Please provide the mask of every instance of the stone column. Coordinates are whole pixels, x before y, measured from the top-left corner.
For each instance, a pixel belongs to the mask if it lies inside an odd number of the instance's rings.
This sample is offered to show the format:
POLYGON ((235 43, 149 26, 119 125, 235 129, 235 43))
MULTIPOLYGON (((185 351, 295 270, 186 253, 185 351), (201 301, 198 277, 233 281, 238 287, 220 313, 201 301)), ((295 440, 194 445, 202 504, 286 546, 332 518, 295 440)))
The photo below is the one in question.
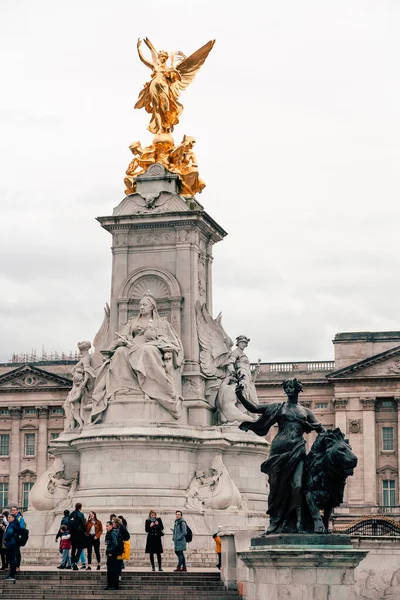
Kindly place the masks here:
POLYGON ((336 398, 332 400, 335 412, 335 426, 340 428, 343 433, 346 434, 346 410, 348 403, 348 398, 336 398))
POLYGON ((362 409, 363 431, 364 483, 364 505, 377 506, 376 489, 376 470, 377 466, 376 459, 376 435, 375 408, 376 398, 360 398, 362 409))
POLYGON ((38 479, 46 470, 47 466, 48 426, 47 428, 48 420, 49 408, 46 406, 41 406, 37 408, 39 420, 38 435, 37 454, 37 474, 38 479))
POLYGON ((19 474, 21 470, 20 461, 20 421, 22 414, 22 407, 9 407, 11 418, 11 434, 10 457, 9 493, 9 505, 14 504, 19 505, 19 474))
MULTIPOLYGON (((346 418, 346 410, 348 403, 348 398, 334 398, 333 403, 335 414, 335 427, 338 427, 346 436, 347 427, 346 418)), ((348 486, 345 486, 343 502, 346 504, 348 503, 348 486)))
POLYGON ((397 401, 397 414, 398 412, 397 421, 397 448, 395 448, 397 452, 398 468, 397 482, 396 497, 396 504, 399 505, 400 503, 400 397, 395 397, 394 400, 397 401))

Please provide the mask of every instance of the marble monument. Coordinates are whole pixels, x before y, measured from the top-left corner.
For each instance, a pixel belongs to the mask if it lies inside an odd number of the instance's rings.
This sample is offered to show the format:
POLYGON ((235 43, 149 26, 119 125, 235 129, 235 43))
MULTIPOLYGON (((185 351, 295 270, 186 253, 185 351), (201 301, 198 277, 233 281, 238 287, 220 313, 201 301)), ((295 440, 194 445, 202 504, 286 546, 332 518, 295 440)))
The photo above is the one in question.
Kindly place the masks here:
POLYGON ((137 549, 145 545, 144 520, 150 509, 155 508, 162 513, 164 522, 173 521, 176 509, 183 510, 196 536, 196 548, 211 548, 211 535, 219 526, 261 524, 265 520, 266 486, 259 476, 259 464, 267 458, 269 443, 237 428, 237 423, 251 417, 236 399, 234 373, 241 371, 249 396, 256 402, 254 378, 245 350, 249 340, 241 334, 236 341, 236 350, 222 326, 221 317, 212 318, 212 247, 227 235, 193 196, 203 188, 192 149, 194 141, 189 135, 175 148, 171 133, 183 109, 177 100, 180 91, 190 83, 214 46, 212 41, 187 58, 181 53, 168 54, 156 51, 147 37, 145 43, 151 52, 152 62, 145 60, 138 43, 139 57, 153 72, 152 82, 146 84, 135 107, 143 107, 152 115, 149 129, 154 135, 150 150, 136 143, 130 147, 135 156, 125 182, 128 194, 114 209, 111 215, 98 218, 99 223, 112 237, 112 274, 110 304, 106 305, 104 319, 93 342, 79 342, 81 358, 73 369, 73 385, 65 401, 65 427, 61 435, 50 443, 49 450, 56 457, 53 464, 37 480, 32 490, 28 520, 30 524, 30 547, 52 547, 63 509, 81 501, 84 510, 94 510, 103 521, 112 512, 126 516, 137 549))

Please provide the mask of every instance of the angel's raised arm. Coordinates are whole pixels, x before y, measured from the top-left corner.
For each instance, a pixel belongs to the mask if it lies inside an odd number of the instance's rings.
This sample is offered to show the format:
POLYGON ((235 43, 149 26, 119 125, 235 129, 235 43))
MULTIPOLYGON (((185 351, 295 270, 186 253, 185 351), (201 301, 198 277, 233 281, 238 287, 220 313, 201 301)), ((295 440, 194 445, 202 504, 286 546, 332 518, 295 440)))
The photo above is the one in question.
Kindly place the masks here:
MULTIPOLYGON (((141 43, 142 41, 139 37, 137 44, 137 49, 140 60, 149 68, 152 70, 153 70, 156 63, 152 63, 147 60, 142 53, 141 48, 141 43)), ((148 39, 146 38, 145 42, 147 46, 148 45, 146 41, 148 39)), ((153 59, 154 61, 154 56, 153 59)))

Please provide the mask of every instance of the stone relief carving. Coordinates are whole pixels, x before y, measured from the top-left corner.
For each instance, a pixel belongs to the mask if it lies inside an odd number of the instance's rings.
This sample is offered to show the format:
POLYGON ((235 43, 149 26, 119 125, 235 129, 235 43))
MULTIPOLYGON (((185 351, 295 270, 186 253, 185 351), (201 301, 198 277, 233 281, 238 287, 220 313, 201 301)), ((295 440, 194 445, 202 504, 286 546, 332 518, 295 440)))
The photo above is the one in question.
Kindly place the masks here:
POLYGON ((210 468, 205 471, 197 471, 191 481, 187 490, 187 494, 186 507, 204 512, 208 509, 227 510, 238 510, 245 509, 244 501, 237 487, 223 463, 221 454, 217 454, 214 458, 210 468))
POLYGON ((337 411, 342 411, 346 410, 348 403, 348 399, 346 398, 334 398, 332 402, 333 402, 334 410, 337 411))
POLYGON ((198 289, 200 298, 204 301, 206 297, 206 255, 202 253, 199 255, 198 276, 198 289))
POLYGON ((133 236, 132 241, 132 245, 140 245, 145 246, 157 244, 168 243, 172 243, 175 239, 173 232, 165 232, 163 233, 159 232, 157 233, 152 233, 140 234, 133 236))
POLYGON ((396 359, 388 366, 387 371, 389 373, 400 374, 400 359, 396 359))
POLYGON ((151 398, 156 401, 176 419, 181 415, 183 400, 181 394, 181 369, 183 362, 183 348, 180 338, 166 319, 159 316, 155 298, 148 292, 140 301, 139 314, 129 320, 115 336, 110 348, 102 351, 106 359, 97 372, 97 376, 90 406, 90 423, 97 423, 101 421, 110 401, 119 392, 136 395, 142 393, 145 399, 151 398))
POLYGON ((184 229, 178 229, 176 232, 176 238, 178 242, 185 242, 189 241, 190 233, 190 232, 184 229))
POLYGON ((362 429, 362 420, 360 419, 350 419, 348 422, 348 432, 354 434, 356 434, 361 433, 362 429))
POLYGON ((184 398, 197 397, 204 397, 205 389, 204 391, 204 386, 203 382, 199 381, 189 378, 184 378, 182 388, 184 398))
POLYGON ((90 422, 90 415, 92 400, 92 394, 96 377, 96 373, 92 361, 92 357, 89 353, 91 346, 90 341, 83 341, 78 343, 78 347, 81 352, 81 358, 72 371, 72 377, 73 385, 64 403, 65 421, 65 430, 72 430, 76 428, 82 427, 90 422))
POLYGON ((146 275, 136 280, 129 290, 129 297, 136 299, 140 299, 146 294, 149 289, 151 289, 153 296, 159 299, 162 298, 169 298, 169 290, 167 284, 161 278, 154 275, 146 275))
POLYGON ((362 405, 362 409, 365 410, 375 410, 376 398, 362 398, 360 401, 362 405))
POLYGON ((355 573, 355 580, 356 584, 355 589, 357 598, 372 600, 398 600, 400 597, 400 569, 393 570, 387 569, 382 571, 378 571, 374 569, 364 569, 355 573))
POLYGON ((71 502, 70 498, 76 490, 78 485, 78 472, 74 473, 70 479, 65 479, 64 464, 60 458, 56 457, 54 461, 47 471, 37 480, 31 490, 29 498, 29 503, 30 509, 41 511, 52 510, 56 508, 68 497, 69 506, 71 502))
POLYGON ((39 376, 33 373, 24 373, 21 377, 17 377, 10 381, 8 385, 11 387, 21 388, 53 387, 54 383, 52 381, 39 376))
POLYGON ((205 304, 201 305, 199 300, 196 304, 196 313, 198 337, 201 350, 200 355, 200 363, 203 374, 207 377, 206 384, 206 397, 209 403, 217 409, 217 420, 219 424, 237 425, 247 418, 254 419, 245 410, 237 399, 235 392, 236 381, 235 374, 239 374, 242 378, 245 394, 253 403, 258 404, 254 380, 258 373, 257 369, 252 373, 250 367, 250 362, 244 351, 250 340, 245 336, 241 335, 236 338, 236 349, 232 351, 233 343, 222 327, 220 314, 215 321, 209 314, 205 304))
POLYGON ((10 416, 16 418, 20 418, 22 415, 23 411, 21 407, 10 407, 9 406, 10 416))

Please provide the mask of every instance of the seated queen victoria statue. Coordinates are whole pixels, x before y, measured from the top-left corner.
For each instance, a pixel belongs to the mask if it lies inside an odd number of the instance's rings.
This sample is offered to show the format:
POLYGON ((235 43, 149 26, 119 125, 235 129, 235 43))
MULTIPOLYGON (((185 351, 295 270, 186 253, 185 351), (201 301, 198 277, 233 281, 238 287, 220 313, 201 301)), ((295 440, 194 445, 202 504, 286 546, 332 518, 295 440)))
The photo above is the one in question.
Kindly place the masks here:
POLYGON ((114 398, 116 394, 133 395, 143 394, 145 400, 151 399, 156 401, 178 420, 182 410, 182 398, 180 394, 181 368, 183 361, 183 347, 178 335, 166 319, 159 316, 155 300, 149 292, 143 296, 140 302, 138 315, 128 321, 114 339, 110 349, 102 352, 107 358, 98 371, 92 398, 91 423, 97 423, 102 419, 108 405, 114 398))

